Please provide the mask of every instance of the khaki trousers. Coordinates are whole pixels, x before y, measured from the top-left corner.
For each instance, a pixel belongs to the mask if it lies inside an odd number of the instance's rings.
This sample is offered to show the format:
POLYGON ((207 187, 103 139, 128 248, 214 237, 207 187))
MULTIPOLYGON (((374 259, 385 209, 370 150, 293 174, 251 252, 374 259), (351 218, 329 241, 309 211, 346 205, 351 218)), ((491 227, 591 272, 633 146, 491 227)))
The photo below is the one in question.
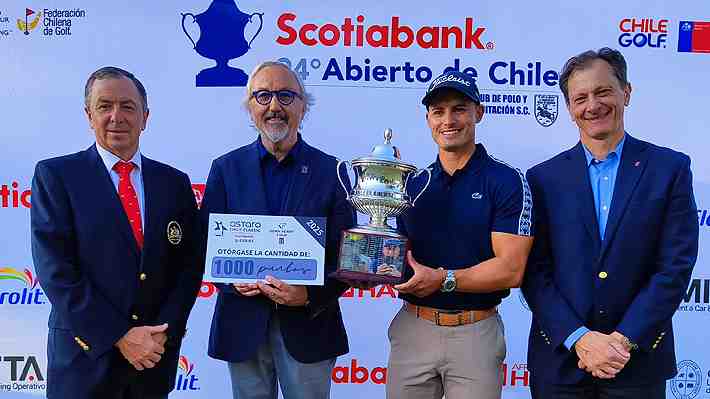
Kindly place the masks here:
POLYGON ((388 399, 440 399, 444 395, 449 399, 499 399, 501 395, 502 381, 501 366, 506 354, 503 322, 498 313, 486 319, 467 325, 452 327, 438 326, 430 321, 419 319, 403 307, 391 322, 388 332, 391 348, 389 360, 386 392, 388 399))

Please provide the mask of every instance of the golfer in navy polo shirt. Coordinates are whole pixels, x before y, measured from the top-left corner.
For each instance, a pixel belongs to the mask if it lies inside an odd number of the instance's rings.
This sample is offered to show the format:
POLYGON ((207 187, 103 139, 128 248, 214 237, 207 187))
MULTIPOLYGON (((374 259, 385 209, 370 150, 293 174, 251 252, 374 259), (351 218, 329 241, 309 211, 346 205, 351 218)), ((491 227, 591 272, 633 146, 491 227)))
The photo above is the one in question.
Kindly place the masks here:
MULTIPOLYGON (((434 79, 422 101, 427 110, 426 120, 438 149, 437 160, 430 166, 431 182, 414 207, 398 219, 398 227, 411 241, 411 251, 407 253, 409 267, 405 275, 406 282, 396 286, 405 304, 393 320, 389 329, 391 348, 388 369, 387 397, 394 399, 441 398, 443 394, 448 399, 471 398, 481 399, 501 397, 500 367, 506 355, 503 323, 495 307, 509 294, 509 288, 520 286, 532 241, 532 199, 525 177, 520 171, 488 154, 483 145, 475 143, 475 128, 485 114, 477 87, 471 76, 458 72, 448 72, 434 79)), ((427 180, 423 177, 412 182, 412 192, 418 192, 427 180)))

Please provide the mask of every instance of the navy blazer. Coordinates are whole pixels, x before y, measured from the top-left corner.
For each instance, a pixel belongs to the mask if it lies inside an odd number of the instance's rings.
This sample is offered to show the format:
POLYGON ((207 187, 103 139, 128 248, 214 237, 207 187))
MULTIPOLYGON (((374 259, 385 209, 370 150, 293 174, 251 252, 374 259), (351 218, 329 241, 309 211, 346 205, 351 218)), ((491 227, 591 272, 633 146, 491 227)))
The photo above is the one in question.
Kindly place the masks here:
POLYGON ((533 377, 545 383, 574 384, 592 376, 577 367, 576 353, 567 349, 562 342, 581 325, 606 334, 617 330, 639 346, 623 370, 609 383, 623 385, 642 385, 671 378, 676 372, 672 318, 685 292, 697 257, 699 228, 693 191, 689 156, 642 141, 627 135, 620 161, 604 241, 600 239, 584 150, 581 143, 528 171, 528 178, 533 194, 537 226, 535 241, 528 263, 522 289, 533 315, 528 348, 528 366, 533 377))
MULTIPOLYGON (((303 142, 301 150, 302 154, 290 191, 287 195, 284 215, 295 216, 327 216, 326 237, 325 268, 325 286, 307 286, 309 305, 304 307, 278 306, 276 310, 285 344, 290 354, 299 362, 312 363, 335 357, 348 352, 347 338, 342 319, 338 299, 347 288, 345 284, 326 276, 336 269, 341 231, 354 225, 355 213, 338 181, 336 170, 337 159, 303 142)), ((206 233, 209 213, 221 213, 263 215, 270 215, 261 173, 257 141, 223 155, 212 163, 201 208, 202 221, 206 233)), ((274 303, 262 295, 243 297, 230 285, 218 284, 219 291, 212 321, 208 354, 212 357, 231 362, 239 362, 253 358, 259 346, 267 339, 267 324, 274 308, 274 303)))
POLYGON ((139 250, 115 187, 95 147, 84 151, 38 162, 32 184, 31 233, 33 259, 40 283, 52 305, 49 321, 48 352, 48 383, 47 394, 49 398, 89 398, 108 396, 128 381, 138 380, 148 393, 165 394, 173 390, 181 340, 189 314, 201 284, 202 268, 200 263, 199 224, 195 200, 187 174, 142 156, 142 171, 145 204, 144 248, 139 250), (132 326, 169 324, 167 349, 160 362, 152 369, 137 372, 123 357, 114 345, 132 326), (181 230, 181 240, 168 241, 168 225, 175 221, 181 230))

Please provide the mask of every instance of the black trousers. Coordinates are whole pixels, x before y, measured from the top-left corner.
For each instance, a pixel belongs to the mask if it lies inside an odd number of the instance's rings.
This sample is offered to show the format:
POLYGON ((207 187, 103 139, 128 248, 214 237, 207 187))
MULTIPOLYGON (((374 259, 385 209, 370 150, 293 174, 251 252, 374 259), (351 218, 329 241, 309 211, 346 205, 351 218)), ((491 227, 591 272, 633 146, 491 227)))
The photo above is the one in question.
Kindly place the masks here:
POLYGON ((537 380, 532 378, 530 389, 531 393, 533 399, 666 399, 666 381, 656 382, 647 385, 637 386, 618 386, 608 381, 593 380, 589 381, 585 381, 576 385, 556 385, 537 380))

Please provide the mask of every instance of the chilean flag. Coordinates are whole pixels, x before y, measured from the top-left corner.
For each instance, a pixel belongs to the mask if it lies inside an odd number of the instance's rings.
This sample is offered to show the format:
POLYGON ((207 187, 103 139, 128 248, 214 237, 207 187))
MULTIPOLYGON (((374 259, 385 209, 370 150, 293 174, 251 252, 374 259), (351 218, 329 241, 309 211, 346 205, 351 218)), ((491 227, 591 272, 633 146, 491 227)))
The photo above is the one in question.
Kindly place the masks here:
POLYGON ((28 8, 26 8, 26 16, 29 16, 35 13, 34 11, 28 8))
POLYGON ((679 26, 678 52, 710 53, 710 22, 688 21, 680 21, 679 26))

